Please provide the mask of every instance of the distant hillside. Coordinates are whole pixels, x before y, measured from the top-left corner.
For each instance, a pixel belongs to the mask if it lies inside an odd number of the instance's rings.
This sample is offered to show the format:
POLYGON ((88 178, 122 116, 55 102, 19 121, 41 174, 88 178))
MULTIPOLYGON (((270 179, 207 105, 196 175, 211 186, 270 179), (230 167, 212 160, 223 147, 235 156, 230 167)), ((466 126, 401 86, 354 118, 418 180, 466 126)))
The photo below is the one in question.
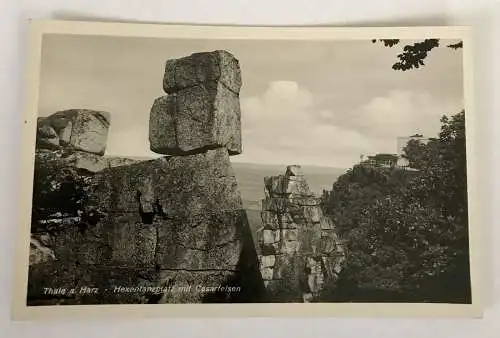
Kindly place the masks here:
MULTIPOLYGON (((274 176, 285 173, 286 166, 280 165, 265 165, 250 163, 232 163, 232 164, 238 184, 246 208, 251 209, 256 209, 260 210, 260 202, 264 197, 264 176, 274 176)), ((303 173, 311 189, 314 193, 321 194, 323 189, 331 190, 332 186, 336 179, 346 171, 347 169, 310 166, 302 166, 303 173)))

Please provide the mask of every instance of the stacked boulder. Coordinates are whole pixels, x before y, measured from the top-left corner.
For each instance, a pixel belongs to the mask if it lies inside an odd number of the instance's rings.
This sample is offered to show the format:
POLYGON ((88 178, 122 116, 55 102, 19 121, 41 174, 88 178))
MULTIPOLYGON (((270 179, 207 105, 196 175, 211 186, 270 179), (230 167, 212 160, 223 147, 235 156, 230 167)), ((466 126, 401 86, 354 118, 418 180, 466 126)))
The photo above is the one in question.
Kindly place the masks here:
POLYGON ((150 131, 149 135, 151 151, 167 155, 184 155, 194 153, 198 153, 202 150, 224 148, 232 155, 240 154, 242 150, 241 141, 241 118, 239 98, 239 93, 242 83, 239 62, 229 53, 225 51, 216 51, 207 53, 195 53, 188 57, 167 61, 165 74, 163 82, 163 88, 168 95, 160 97, 155 100, 150 116, 150 131))
POLYGON ((285 175, 266 177, 264 181, 266 196, 262 203, 262 218, 263 226, 258 233, 258 241, 260 248, 259 260, 261 273, 271 301, 308 302, 317 300, 323 289, 335 282, 341 269, 345 256, 343 247, 337 235, 332 220, 322 214, 321 199, 315 196, 311 192, 299 166, 288 166, 285 175))
POLYGON ((166 157, 100 170, 87 182, 83 206, 85 219, 79 226, 70 228, 55 239, 55 257, 59 258, 56 270, 63 273, 52 274, 52 279, 38 280, 37 288, 56 284, 75 289, 86 287, 96 288, 100 292, 90 295, 75 295, 71 301, 82 304, 123 303, 189 303, 212 302, 254 302, 264 295, 264 288, 254 244, 229 157, 241 152, 241 136, 239 98, 241 76, 238 61, 229 52, 217 51, 196 54, 180 59, 167 61, 164 84, 167 95, 156 99, 152 105, 150 119, 150 149, 166 157))

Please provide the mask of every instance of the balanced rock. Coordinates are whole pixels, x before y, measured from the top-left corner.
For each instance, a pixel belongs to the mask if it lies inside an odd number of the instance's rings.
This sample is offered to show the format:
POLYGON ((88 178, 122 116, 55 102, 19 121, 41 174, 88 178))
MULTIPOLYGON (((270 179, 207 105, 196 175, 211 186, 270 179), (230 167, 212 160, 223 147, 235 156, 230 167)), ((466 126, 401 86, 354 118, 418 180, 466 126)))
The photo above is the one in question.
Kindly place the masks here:
POLYGON ((238 62, 231 54, 221 51, 207 53, 200 53, 176 60, 169 60, 167 64, 164 83, 165 89, 170 95, 157 98, 151 109, 149 128, 150 149, 154 152, 167 155, 182 155, 198 153, 206 150, 222 147, 226 148, 231 156, 242 153, 241 126, 241 115, 239 97, 239 91, 241 84, 241 76, 238 62))
POLYGON ((259 232, 258 241, 261 250, 259 258, 261 273, 269 295, 272 301, 288 301, 307 302, 318 299, 326 284, 335 282, 341 269, 345 256, 343 248, 331 220, 323 214, 321 207, 321 200, 311 192, 299 166, 288 166, 285 175, 264 178, 266 197, 262 203, 262 211, 261 216, 264 228, 259 232))
POLYGON ((110 124, 110 115, 106 112, 83 109, 71 109, 58 112, 46 117, 37 119, 37 147, 49 149, 68 148, 101 155, 105 152, 109 126, 110 124))

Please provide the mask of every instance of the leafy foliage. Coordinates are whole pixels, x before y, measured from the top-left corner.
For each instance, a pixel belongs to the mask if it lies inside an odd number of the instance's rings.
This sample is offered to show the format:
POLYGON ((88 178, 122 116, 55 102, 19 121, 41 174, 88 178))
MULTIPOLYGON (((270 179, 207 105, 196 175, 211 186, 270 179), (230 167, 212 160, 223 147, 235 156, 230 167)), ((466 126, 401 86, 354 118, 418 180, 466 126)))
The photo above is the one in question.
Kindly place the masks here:
MULTIPOLYGON (((440 39, 425 39, 425 40, 404 46, 403 52, 397 55, 398 61, 391 66, 395 70, 405 71, 418 68, 425 65, 424 61, 432 50, 440 46, 440 39)), ((400 43, 400 39, 379 39, 378 41, 382 42, 386 47, 394 47, 400 43)), ((458 42, 458 43, 447 45, 448 48, 455 49, 463 48, 463 41, 458 42)), ((373 44, 377 42, 377 39, 372 39, 373 44)))
POLYGON ((32 216, 31 229, 32 233, 48 231, 52 231, 51 226, 59 227, 57 224, 44 224, 43 222, 49 219, 71 217, 78 217, 85 197, 85 189, 89 175, 70 166, 66 166, 49 152, 45 153, 38 153, 35 159, 34 178, 32 201, 32 216))
POLYGON ((470 302, 466 173, 465 146, 465 115, 463 111, 450 118, 443 117, 439 138, 430 140, 427 144, 410 141, 405 149, 406 155, 412 165, 420 170, 417 174, 397 169, 370 167, 357 165, 342 176, 334 183, 325 203, 326 212, 332 217, 345 243, 347 254, 346 264, 341 274, 337 289, 329 296, 332 301, 391 301, 470 302))
MULTIPOLYGON (((385 47, 392 47, 400 43, 400 39, 379 39, 379 41, 383 43, 385 47)), ((375 43, 377 42, 377 39, 372 39, 372 42, 375 43)))

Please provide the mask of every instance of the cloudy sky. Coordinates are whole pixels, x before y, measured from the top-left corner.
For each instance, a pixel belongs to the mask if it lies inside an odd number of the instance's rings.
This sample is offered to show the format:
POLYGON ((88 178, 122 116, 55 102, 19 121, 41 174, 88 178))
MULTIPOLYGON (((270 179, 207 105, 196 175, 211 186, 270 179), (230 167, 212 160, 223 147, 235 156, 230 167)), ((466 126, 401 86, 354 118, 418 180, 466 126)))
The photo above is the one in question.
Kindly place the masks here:
MULTIPOLYGON (((441 47, 430 52, 424 68, 407 72, 393 71, 391 67, 402 47, 387 48, 369 41, 328 41, 185 40, 56 35, 46 35, 43 39, 39 115, 44 116, 63 109, 84 108, 111 112, 112 120, 106 153, 110 155, 133 156, 150 156, 148 137, 149 111, 155 98, 163 95, 162 82, 165 61, 198 52, 225 49, 232 53, 239 59, 242 71, 243 85, 240 96, 242 112, 243 154, 231 157, 233 161, 269 164, 297 164, 339 167, 346 168, 358 161, 361 154, 367 155, 382 152, 395 153, 397 148, 396 137, 418 133, 434 137, 439 130, 439 117, 456 113, 463 108, 462 51, 441 47)), ((442 45, 451 43, 456 41, 443 41, 442 45)))

